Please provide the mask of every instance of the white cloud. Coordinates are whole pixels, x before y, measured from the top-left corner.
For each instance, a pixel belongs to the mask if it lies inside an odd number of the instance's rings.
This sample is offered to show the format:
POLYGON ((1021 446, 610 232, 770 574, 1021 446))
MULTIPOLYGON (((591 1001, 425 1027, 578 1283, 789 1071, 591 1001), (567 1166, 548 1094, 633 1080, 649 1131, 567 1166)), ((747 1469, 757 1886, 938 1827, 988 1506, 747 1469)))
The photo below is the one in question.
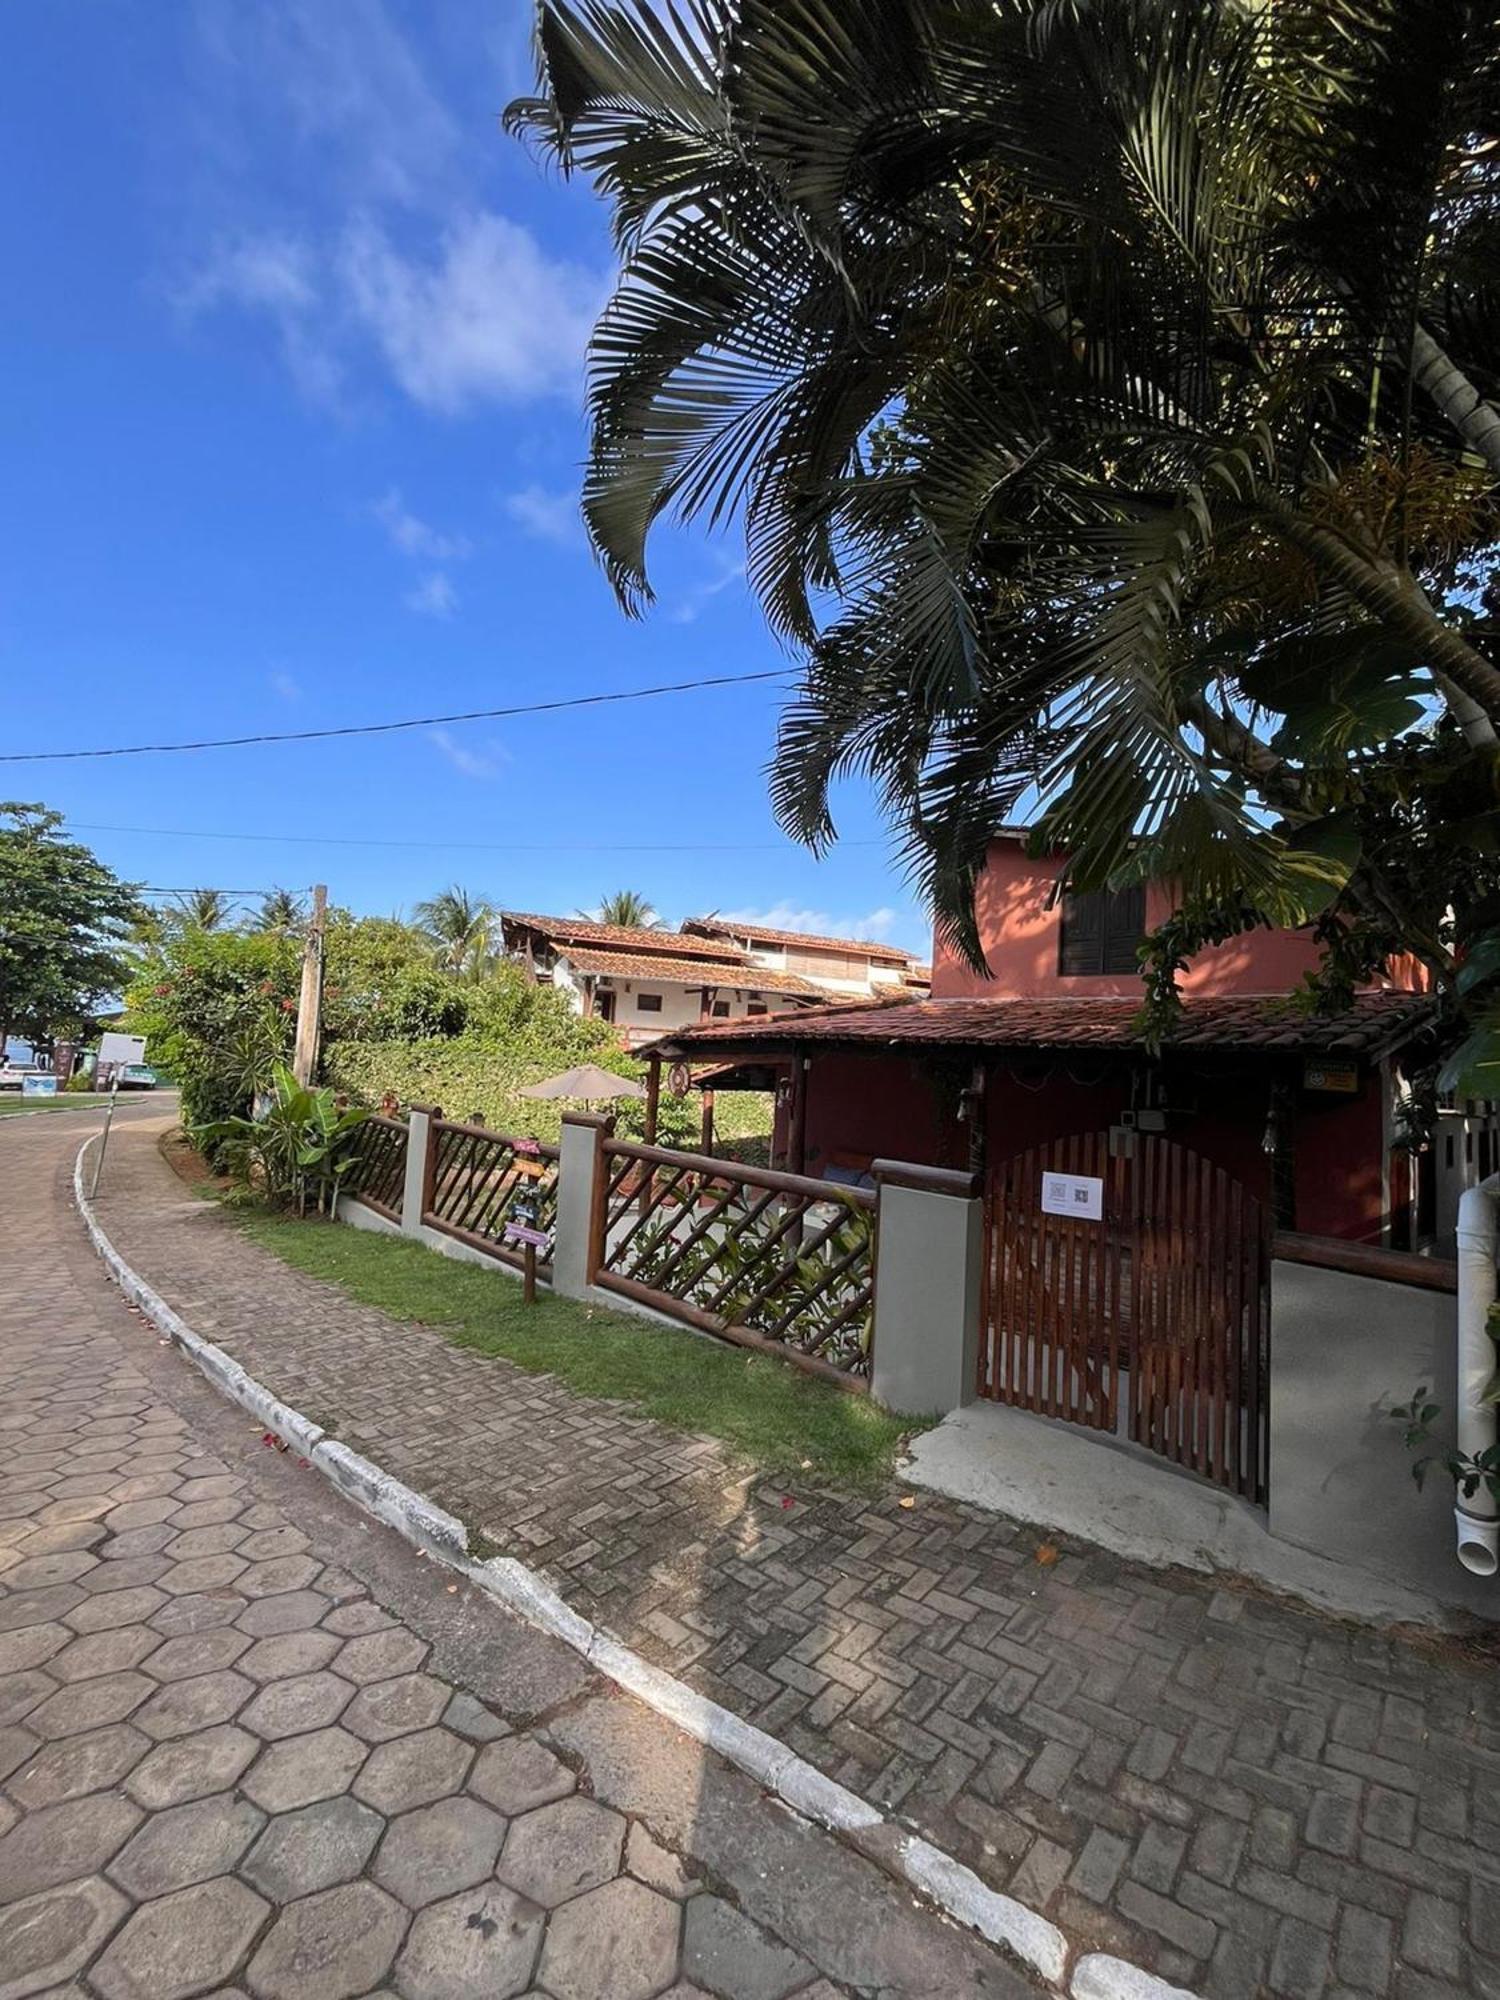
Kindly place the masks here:
POLYGON ((444 729, 430 731, 430 739, 454 769, 467 778, 486 781, 495 778, 504 764, 511 760, 501 744, 491 741, 478 750, 465 746, 444 729))
POLYGON ((291 674, 283 670, 278 670, 270 676, 270 685, 273 691, 280 699, 289 704, 294 704, 302 700, 303 690, 301 686, 291 674))
POLYGON ((273 232, 220 237, 188 277, 172 288, 173 302, 190 319, 216 309, 233 308, 266 318, 274 328, 282 359, 301 392, 311 401, 333 404, 339 400, 344 370, 336 350, 319 324, 322 300, 317 260, 309 244, 289 235, 273 232))
POLYGON ((465 559, 471 552, 471 545, 466 537, 441 533, 407 509, 398 488, 392 486, 371 511, 385 529, 394 547, 404 554, 438 563, 465 559))
POLYGON ((506 511, 530 536, 562 545, 570 545, 582 539, 583 531, 579 510, 579 494, 573 490, 552 491, 534 483, 521 490, 507 494, 504 499, 506 511))
POLYGON ((403 601, 408 608, 415 612, 445 620, 451 618, 457 609, 458 597, 450 578, 443 571, 435 571, 424 576, 413 590, 405 595, 403 601))
POLYGON ((773 929, 885 943, 907 914, 893 907, 883 905, 861 915, 843 915, 808 907, 784 899, 766 909, 743 907, 715 912, 720 918, 773 929))
POLYGON ((380 224, 366 220, 352 227, 344 238, 338 264, 338 281, 353 313, 376 343, 397 383, 415 402, 435 412, 454 416, 485 402, 522 401, 555 394, 576 395, 580 387, 583 352, 604 289, 598 276, 577 263, 547 257, 529 230, 492 211, 478 211, 444 231, 432 255, 408 254, 398 249, 380 224))
POLYGON ((726 590, 742 582, 747 571, 744 560, 733 561, 721 554, 718 559, 719 569, 717 574, 690 590, 666 612, 669 622, 686 625, 695 622, 710 602, 726 590))

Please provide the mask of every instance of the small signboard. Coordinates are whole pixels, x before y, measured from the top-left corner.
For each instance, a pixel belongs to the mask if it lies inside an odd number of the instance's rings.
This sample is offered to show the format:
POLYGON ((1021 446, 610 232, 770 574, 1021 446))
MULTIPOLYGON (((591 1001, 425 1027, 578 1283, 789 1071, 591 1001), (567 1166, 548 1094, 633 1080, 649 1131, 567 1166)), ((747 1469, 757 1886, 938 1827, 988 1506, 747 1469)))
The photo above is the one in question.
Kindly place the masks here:
POLYGON ((100 1067, 130 1066, 145 1063, 146 1038, 107 1030, 101 1035, 97 1060, 100 1067))
POLYGON ((23 1097, 51 1097, 56 1095, 58 1090, 58 1082, 55 1075, 38 1075, 23 1076, 21 1089, 23 1097))
POLYGON ((545 1178, 547 1170, 546 1163, 539 1158, 531 1158, 518 1153, 512 1163, 517 1176, 530 1180, 540 1180, 545 1178))
POLYGON ((1044 1172, 1042 1178, 1041 1206, 1043 1213, 1095 1221, 1102 1220, 1104 1183, 1101 1177, 1044 1172))
POLYGON ((1357 1093, 1359 1086, 1359 1073, 1356 1063, 1310 1059, 1304 1062, 1302 1080, 1304 1089, 1309 1091, 1348 1094, 1357 1093))
POLYGON ((527 1224, 508 1222, 504 1225, 503 1236, 505 1241, 519 1243, 538 1249, 546 1249, 551 1239, 546 1231, 527 1224))

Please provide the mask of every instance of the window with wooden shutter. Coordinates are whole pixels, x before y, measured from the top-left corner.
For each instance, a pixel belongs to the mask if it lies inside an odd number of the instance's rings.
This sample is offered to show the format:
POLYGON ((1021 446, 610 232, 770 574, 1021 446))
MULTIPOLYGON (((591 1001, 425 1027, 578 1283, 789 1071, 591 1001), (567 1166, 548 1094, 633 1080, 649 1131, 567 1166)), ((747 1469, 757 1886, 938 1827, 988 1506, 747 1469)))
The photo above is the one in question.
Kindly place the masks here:
POLYGON ((1117 891, 1066 892, 1063 896, 1059 970, 1065 976, 1130 975, 1138 970, 1137 950, 1145 935, 1145 903, 1143 886, 1137 885, 1117 891))

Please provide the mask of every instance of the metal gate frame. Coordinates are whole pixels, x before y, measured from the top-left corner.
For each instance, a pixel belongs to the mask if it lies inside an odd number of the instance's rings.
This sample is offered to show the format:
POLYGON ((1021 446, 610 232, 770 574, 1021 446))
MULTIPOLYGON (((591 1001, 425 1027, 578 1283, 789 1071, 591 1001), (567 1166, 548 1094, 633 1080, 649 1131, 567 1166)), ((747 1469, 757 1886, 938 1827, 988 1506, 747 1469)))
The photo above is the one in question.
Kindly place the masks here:
POLYGON ((992 1169, 987 1192, 979 1395, 1131 1440, 1262 1506, 1268 1493, 1271 1217, 1265 1205, 1221 1167, 1179 1143, 1154 1133, 1099 1131, 1053 1140, 1016 1155, 992 1169), (1042 1213, 1041 1178, 1047 1172, 1099 1178, 1104 1184, 1101 1222, 1042 1213))

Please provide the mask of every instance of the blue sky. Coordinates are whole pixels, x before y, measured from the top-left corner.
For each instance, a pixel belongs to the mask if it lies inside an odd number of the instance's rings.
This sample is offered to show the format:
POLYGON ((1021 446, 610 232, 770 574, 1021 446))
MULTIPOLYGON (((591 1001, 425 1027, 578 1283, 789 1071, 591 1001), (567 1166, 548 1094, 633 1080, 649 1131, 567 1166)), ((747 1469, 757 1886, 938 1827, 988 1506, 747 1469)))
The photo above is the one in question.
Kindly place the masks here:
MULTIPOLYGON (((172 0, 52 0, 8 15, 0 245, 7 275, 0 444, 0 682, 10 751, 305 728, 491 706, 785 665, 744 590, 738 545, 673 534, 655 550, 658 610, 636 625, 620 615, 576 525, 583 340, 611 273, 604 213, 585 186, 565 186, 499 130, 498 111, 530 83, 529 8, 519 0, 172 0)), ((706 692, 616 709, 366 740, 0 769, 0 796, 46 799, 122 874, 161 887, 329 884, 334 901, 388 913, 453 879, 515 907, 572 910, 625 883, 645 891, 670 920, 715 907, 808 928, 852 928, 926 950, 928 927, 892 865, 872 803, 855 787, 840 796, 841 845, 821 864, 778 836, 764 794, 778 695, 774 686, 706 692)))

